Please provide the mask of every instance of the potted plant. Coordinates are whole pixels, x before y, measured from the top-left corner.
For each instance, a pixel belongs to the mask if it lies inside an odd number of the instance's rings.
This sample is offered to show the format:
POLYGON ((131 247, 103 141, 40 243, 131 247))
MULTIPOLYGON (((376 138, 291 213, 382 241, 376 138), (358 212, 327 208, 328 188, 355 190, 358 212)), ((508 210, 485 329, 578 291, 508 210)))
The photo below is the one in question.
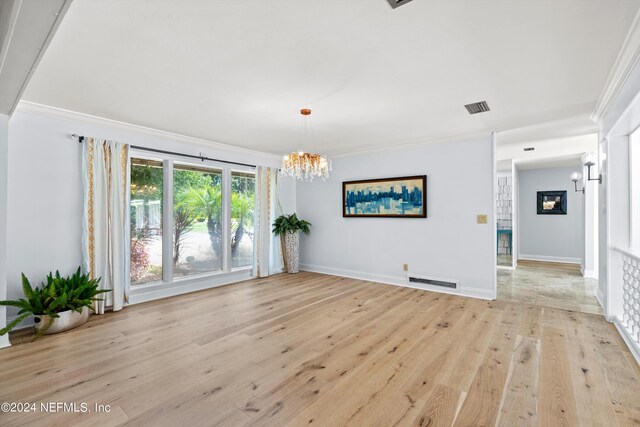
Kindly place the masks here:
POLYGON ((284 250, 285 266, 288 273, 298 273, 299 269, 299 239, 300 231, 308 235, 310 232, 311 223, 298 219, 297 215, 294 213, 290 215, 282 215, 275 220, 273 224, 273 233, 277 236, 284 238, 284 250))
POLYGON ((30 315, 34 315, 36 333, 34 340, 44 334, 50 334, 64 331, 78 326, 85 323, 89 316, 89 311, 95 301, 102 301, 97 295, 111 291, 98 289, 99 279, 90 279, 88 274, 81 274, 81 267, 73 275, 63 278, 57 270, 55 274, 49 273, 46 283, 42 283, 41 287, 33 288, 24 274, 22 274, 22 283, 25 299, 0 301, 1 306, 12 306, 20 308, 17 318, 0 331, 0 335, 4 335, 30 315))

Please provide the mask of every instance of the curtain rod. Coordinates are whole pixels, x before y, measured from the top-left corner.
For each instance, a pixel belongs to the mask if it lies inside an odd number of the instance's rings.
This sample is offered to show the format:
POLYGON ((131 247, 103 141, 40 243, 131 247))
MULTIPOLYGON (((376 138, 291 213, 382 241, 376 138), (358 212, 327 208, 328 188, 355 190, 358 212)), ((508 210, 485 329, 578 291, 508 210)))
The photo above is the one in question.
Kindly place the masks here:
MULTIPOLYGON (((205 160, 237 165, 256 168, 256 165, 243 163, 224 160, 221 159, 211 158, 201 155, 195 155, 187 154, 164 150, 145 147, 140 146, 130 145, 130 147, 134 149, 152 152, 156 153, 173 155, 191 158, 198 159, 204 162, 205 160)), ((76 134, 72 134, 71 137, 76 140, 80 143, 83 143, 85 139, 85 136, 78 135, 76 134)))

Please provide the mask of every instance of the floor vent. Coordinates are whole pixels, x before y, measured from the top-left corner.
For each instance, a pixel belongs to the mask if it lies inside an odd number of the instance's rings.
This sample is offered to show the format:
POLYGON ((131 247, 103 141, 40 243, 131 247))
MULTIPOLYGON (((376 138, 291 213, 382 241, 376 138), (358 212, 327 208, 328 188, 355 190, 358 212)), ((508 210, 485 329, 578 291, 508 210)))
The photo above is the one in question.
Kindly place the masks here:
POLYGON ((437 280, 428 278, 413 276, 409 276, 409 283, 417 283, 448 288, 451 289, 457 289, 458 285, 458 282, 453 282, 441 280, 437 280))
POLYGON ((482 102, 478 102, 470 104, 466 104, 465 107, 469 113, 470 114, 476 114, 490 111, 490 109, 486 101, 480 101, 482 102))

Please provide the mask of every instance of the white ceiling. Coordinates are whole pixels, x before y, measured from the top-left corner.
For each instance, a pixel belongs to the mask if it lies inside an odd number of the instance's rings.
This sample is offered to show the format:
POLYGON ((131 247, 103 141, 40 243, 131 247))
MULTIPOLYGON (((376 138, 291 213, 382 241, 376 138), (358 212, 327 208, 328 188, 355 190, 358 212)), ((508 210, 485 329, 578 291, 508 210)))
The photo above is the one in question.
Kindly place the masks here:
POLYGON ((594 127, 588 119, 640 4, 638 0, 607 0, 413 1, 393 11, 385 0, 327 0, 113 1, 75 0, 71 6, 24 95, 25 100, 120 121, 277 154, 299 148, 335 154, 443 138, 567 121, 553 132, 575 134, 594 127), (314 146, 300 142, 298 110, 304 106, 313 109, 314 146), (487 100, 492 112, 469 116, 462 104, 487 100))
POLYGON ((496 156, 498 168, 501 171, 511 169, 511 162, 514 161, 519 169, 534 169, 573 166, 579 166, 581 163, 581 157, 584 152, 597 152, 597 134, 591 134, 541 140, 531 141, 512 142, 498 146, 496 156), (524 151, 525 148, 534 148, 534 151, 524 151))

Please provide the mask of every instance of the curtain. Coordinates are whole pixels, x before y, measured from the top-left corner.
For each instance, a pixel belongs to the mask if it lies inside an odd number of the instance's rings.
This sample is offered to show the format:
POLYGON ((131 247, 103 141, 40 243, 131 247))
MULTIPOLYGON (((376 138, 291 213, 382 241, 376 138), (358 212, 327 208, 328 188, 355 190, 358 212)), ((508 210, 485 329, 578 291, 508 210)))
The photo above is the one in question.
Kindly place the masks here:
POLYGON ((83 145, 84 210, 83 219, 83 269, 93 278, 101 277, 100 288, 113 290, 102 295, 103 301, 94 303, 94 309, 97 314, 103 314, 106 307, 112 307, 114 311, 121 310, 127 298, 130 283, 128 275, 129 231, 127 226, 128 200, 128 174, 129 164, 128 145, 117 142, 87 137, 83 145))
POLYGON ((282 272, 282 259, 280 249, 280 239, 275 238, 272 233, 272 225, 276 217, 280 215, 282 210, 280 206, 278 195, 278 173, 277 169, 259 166, 256 168, 256 209, 254 259, 254 275, 258 277, 266 277, 274 273, 282 272))

